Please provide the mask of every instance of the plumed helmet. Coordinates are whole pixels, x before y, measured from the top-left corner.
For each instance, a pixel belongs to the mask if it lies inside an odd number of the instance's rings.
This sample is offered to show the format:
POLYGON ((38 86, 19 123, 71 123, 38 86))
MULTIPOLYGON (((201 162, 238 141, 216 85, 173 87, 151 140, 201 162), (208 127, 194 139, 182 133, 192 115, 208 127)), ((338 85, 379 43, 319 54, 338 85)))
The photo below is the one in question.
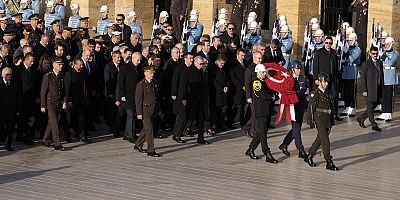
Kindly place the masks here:
POLYGON ((312 18, 310 21, 310 24, 318 24, 319 22, 320 21, 316 18, 312 18))
POLYGON ((289 27, 286 25, 285 25, 281 27, 280 31, 281 33, 285 33, 289 32, 289 27))
POLYGON ((100 9, 100 12, 103 13, 108 11, 108 6, 106 5, 102 5, 100 9))
POLYGON ((317 36, 321 37, 325 34, 324 33, 321 29, 317 29, 319 30, 316 30, 314 36, 319 37, 317 36))
POLYGON ((312 30, 317 30, 321 27, 317 24, 312 24, 311 27, 312 30))
POLYGON ((349 39, 357 40, 357 34, 355 33, 350 33, 349 35, 349 39))
POLYGON ((382 31, 381 36, 381 38, 385 38, 389 37, 389 33, 386 31, 382 31))

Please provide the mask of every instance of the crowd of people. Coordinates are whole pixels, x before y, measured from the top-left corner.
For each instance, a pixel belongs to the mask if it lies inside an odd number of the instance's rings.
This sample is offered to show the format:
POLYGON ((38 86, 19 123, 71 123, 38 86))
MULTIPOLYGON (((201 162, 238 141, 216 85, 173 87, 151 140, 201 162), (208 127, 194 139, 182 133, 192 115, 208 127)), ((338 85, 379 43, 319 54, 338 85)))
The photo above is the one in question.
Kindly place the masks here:
MULTIPOLYGON (((362 94, 366 97, 367 109, 357 120, 360 126, 365 128, 364 121, 369 118, 373 130, 380 131, 372 113, 382 98, 382 115, 377 118, 391 121, 393 110, 394 86, 399 83, 396 68, 399 56, 394 47, 395 40, 385 31, 373 39, 368 58, 364 56, 366 47, 358 44, 356 31, 347 22, 343 22, 336 37, 336 49, 332 48, 335 38, 325 35, 319 27, 318 19, 314 18, 306 25, 302 61, 291 59, 293 40, 286 16, 279 16, 274 24, 272 41, 268 44, 264 43, 261 34, 261 12, 258 1, 235 1, 230 23, 226 8, 218 11, 211 36, 203 33, 203 26, 199 21, 199 12, 194 9, 187 13, 187 1, 172 0, 170 13, 163 11, 159 13, 152 29, 150 45, 142 46, 144 40, 142 28, 137 22, 137 16, 134 11, 116 14, 115 21, 109 18, 107 4, 100 7, 101 18, 92 29, 89 25, 89 17, 79 15, 80 6, 76 3, 71 5, 72 16, 66 18, 63 0, 47 1, 45 13, 38 8, 36 0, 20 0, 20 12, 13 12, 0 0, 0 68, 3 81, 0 82, 0 123, 2 140, 6 140, 5 149, 11 151, 15 131, 17 140, 31 146, 38 137, 45 146, 63 151, 69 149, 61 145, 60 132, 64 134, 66 142, 71 143, 80 140, 87 143, 91 142, 90 132, 96 131, 96 125, 103 120, 109 127, 109 133, 135 144, 134 149, 153 157, 161 156, 155 151, 153 139, 164 132, 172 132, 172 140, 178 143, 185 143, 184 136, 197 136, 197 143, 205 145, 211 143, 203 138, 206 133, 211 135, 232 129, 239 128, 246 135, 253 138, 245 154, 254 159, 258 159, 254 151, 260 143, 267 162, 276 163, 267 144, 267 131, 272 128, 271 119, 275 112, 274 106, 280 95, 265 83, 267 72, 264 63, 274 63, 288 70, 295 81, 294 89, 299 100, 295 107, 295 118, 292 122, 292 128, 279 147, 285 155, 289 155, 288 146, 294 139, 300 157, 311 166, 316 166, 312 159, 319 147, 322 146, 328 169, 337 170, 329 151, 329 133, 334 122, 342 120, 339 115, 355 116, 356 112, 357 79, 361 79, 362 94), (309 107, 307 123, 318 129, 318 136, 307 154, 301 142, 301 128, 304 114, 309 107), (344 101, 345 111, 339 112, 339 102, 344 101), (147 149, 143 149, 143 142, 147 142, 147 149)), ((361 1, 348 10, 364 17, 366 1, 361 1)))

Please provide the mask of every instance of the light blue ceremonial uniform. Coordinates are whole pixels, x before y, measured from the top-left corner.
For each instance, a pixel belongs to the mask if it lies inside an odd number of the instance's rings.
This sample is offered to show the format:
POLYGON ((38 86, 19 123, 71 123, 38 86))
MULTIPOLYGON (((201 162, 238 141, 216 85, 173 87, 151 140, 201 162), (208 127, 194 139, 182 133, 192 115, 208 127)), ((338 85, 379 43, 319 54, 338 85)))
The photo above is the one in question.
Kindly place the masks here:
POLYGON ((79 15, 74 15, 70 17, 68 23, 68 27, 75 28, 79 28, 80 26, 80 20, 81 16, 79 15))
POLYGON ((384 85, 395 85, 399 84, 399 77, 397 73, 396 66, 397 68, 398 61, 400 57, 399 53, 395 50, 392 50, 384 52, 382 59, 383 63, 384 83, 384 85))
POLYGON ((197 22, 195 26, 193 28, 189 27, 188 28, 188 37, 186 47, 187 52, 191 52, 192 48, 199 42, 203 32, 203 25, 197 22))
POLYGON ((3 0, 0 0, 0 10, 5 10, 5 2, 4 4, 3 0))
POLYGON ((36 0, 32 0, 31 3, 31 7, 33 11, 33 14, 40 14, 41 5, 40 1, 36 0))
POLYGON ((246 52, 246 57, 252 57, 251 47, 255 44, 260 44, 262 42, 262 38, 259 34, 255 34, 247 33, 244 39, 244 45, 246 52))
POLYGON ((281 49, 283 56, 284 57, 286 62, 284 66, 284 68, 289 70, 290 66, 290 56, 292 52, 293 45, 293 41, 291 37, 289 36, 287 37, 282 39, 281 42, 281 49))
POLYGON ((107 24, 109 24, 113 22, 108 18, 105 19, 102 19, 98 20, 97 25, 97 35, 104 35, 108 33, 108 29, 107 24))
POLYGON ((44 16, 45 27, 45 31, 43 31, 47 34, 50 34, 53 30, 52 31, 52 27, 51 23, 56 20, 60 20, 59 16, 54 12, 55 13, 50 13, 46 12, 44 16))
POLYGON ((56 4, 55 8, 54 9, 55 12, 58 16, 60 20, 66 19, 65 18, 65 6, 62 4, 56 4))
POLYGON ((136 33, 135 32, 139 34, 140 38, 139 37, 139 42, 141 43, 143 35, 142 29, 140 25, 139 26, 136 22, 132 22, 130 25, 132 32, 132 33, 136 33))
MULTIPOLYGON (((316 51, 324 47, 324 43, 323 41, 319 43, 317 43, 316 44, 315 39, 313 39, 312 44, 314 47, 314 49, 312 53, 313 57, 312 55, 312 60, 314 57, 314 55, 316 51)), ((313 59, 310 63, 309 74, 313 75, 313 59)))
POLYGON ((345 61, 345 64, 343 65, 342 78, 343 79, 349 80, 353 80, 359 78, 360 76, 357 66, 358 65, 360 64, 362 51, 358 46, 350 46, 347 53, 348 53, 348 57, 345 61))
POLYGON ((21 14, 22 12, 22 17, 24 21, 28 21, 30 19, 28 19, 33 13, 34 15, 33 11, 34 12, 32 9, 26 8, 28 9, 20 9, 21 14))

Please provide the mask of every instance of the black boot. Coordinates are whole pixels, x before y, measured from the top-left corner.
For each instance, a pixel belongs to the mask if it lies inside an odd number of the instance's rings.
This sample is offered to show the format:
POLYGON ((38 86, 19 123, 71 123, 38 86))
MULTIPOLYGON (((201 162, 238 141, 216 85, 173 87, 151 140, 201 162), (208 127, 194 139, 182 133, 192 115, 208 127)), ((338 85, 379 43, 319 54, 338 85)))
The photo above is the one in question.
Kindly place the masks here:
POLYGON ((254 160, 258 160, 260 158, 256 156, 254 152, 254 150, 249 148, 245 153, 245 155, 249 156, 250 158, 254 160))
POLYGON ((298 157, 303 159, 307 158, 307 154, 304 149, 299 149, 298 157))
POLYGON ((326 162, 326 169, 334 171, 338 171, 339 169, 339 168, 335 166, 332 160, 333 159, 327 159, 326 162))
POLYGON ((266 160, 266 162, 273 163, 278 163, 278 160, 275 159, 270 152, 269 152, 265 154, 266 160))
POLYGON ((282 154, 286 154, 284 155, 290 156, 290 152, 288 151, 288 147, 284 144, 282 143, 278 148, 284 153, 282 154))
MULTIPOLYGON (((315 155, 309 154, 308 153, 307 160, 308 165, 312 167, 316 167, 317 166, 313 161, 313 156, 315 155)), ((306 159, 303 160, 306 161, 306 159)))

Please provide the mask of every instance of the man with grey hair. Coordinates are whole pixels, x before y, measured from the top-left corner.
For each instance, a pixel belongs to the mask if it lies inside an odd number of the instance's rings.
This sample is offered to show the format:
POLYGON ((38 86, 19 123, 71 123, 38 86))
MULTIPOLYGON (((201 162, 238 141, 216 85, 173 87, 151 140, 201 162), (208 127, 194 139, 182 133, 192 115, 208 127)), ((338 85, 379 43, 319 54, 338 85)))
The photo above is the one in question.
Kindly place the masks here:
POLYGON ((0 113, 2 113, 0 116, 0 133, 1 141, 7 140, 5 147, 7 151, 13 151, 12 145, 13 135, 13 130, 15 123, 16 116, 18 115, 19 106, 17 102, 19 102, 18 99, 19 95, 18 94, 18 90, 17 83, 12 80, 12 71, 10 67, 5 67, 2 71, 2 80, 0 83, 0 113))
MULTIPOLYGON (((23 59, 23 55, 24 55, 23 51, 23 47, 26 45, 29 45, 29 41, 27 39, 23 38, 24 39, 21 39, 19 43, 20 43, 18 48, 15 51, 13 55, 13 63, 17 63, 20 60, 22 61, 23 59)), ((17 65, 19 64, 15 64, 17 65)))
POLYGON ((0 67, 0 69, 2 69, 6 67, 11 67, 12 65, 12 64, 9 57, 9 49, 10 51, 9 45, 5 44, 4 45, 0 45, 0 61, 2 64, 0 67))

